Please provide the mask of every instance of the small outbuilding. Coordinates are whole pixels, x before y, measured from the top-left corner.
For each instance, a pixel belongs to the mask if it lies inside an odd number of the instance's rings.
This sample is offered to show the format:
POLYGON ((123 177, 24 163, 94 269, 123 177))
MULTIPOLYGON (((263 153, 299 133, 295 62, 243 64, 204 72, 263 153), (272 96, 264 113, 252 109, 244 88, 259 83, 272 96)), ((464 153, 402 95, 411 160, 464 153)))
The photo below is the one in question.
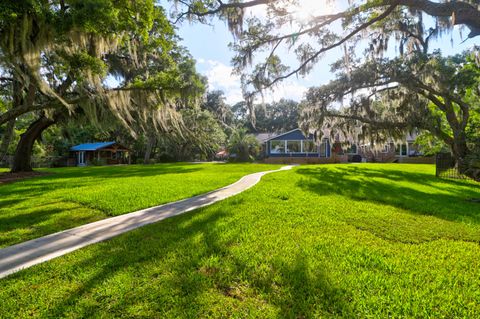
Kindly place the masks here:
POLYGON ((104 165, 130 164, 130 150, 116 142, 97 142, 95 143, 86 143, 74 146, 70 150, 70 154, 68 164, 70 166, 104 165))

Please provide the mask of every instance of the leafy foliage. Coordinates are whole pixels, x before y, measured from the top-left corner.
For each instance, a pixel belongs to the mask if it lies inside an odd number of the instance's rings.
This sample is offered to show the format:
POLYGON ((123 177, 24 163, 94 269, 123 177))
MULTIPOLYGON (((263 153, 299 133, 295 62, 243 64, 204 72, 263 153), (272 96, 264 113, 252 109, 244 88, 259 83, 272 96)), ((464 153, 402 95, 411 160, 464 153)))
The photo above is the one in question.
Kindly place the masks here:
POLYGON ((232 111, 229 105, 228 106, 225 100, 227 98, 224 96, 224 92, 220 90, 215 90, 207 92, 205 99, 201 105, 201 108, 208 111, 215 116, 218 122, 222 124, 223 127, 228 128, 233 124, 233 116, 232 111))
POLYGON ((228 150, 231 155, 235 154, 234 161, 244 162, 253 160, 255 156, 259 154, 260 147, 259 143, 253 134, 248 134, 247 129, 239 127, 239 128, 234 129, 229 138, 228 143, 228 150))
POLYGON ((221 126, 215 117, 209 112, 205 110, 195 109, 181 110, 183 124, 187 129, 181 134, 162 134, 159 138, 159 156, 162 158, 176 161, 207 160, 212 160, 217 151, 225 144, 226 136, 221 126))
POLYGON ((237 123, 244 125, 252 132, 286 132, 294 129, 298 127, 300 112, 299 103, 292 100, 282 99, 275 102, 256 105, 254 109, 255 119, 254 124, 252 124, 250 113, 250 111, 246 102, 240 102, 233 106, 232 109, 237 123))
MULTIPOLYGON (((177 45, 178 39, 161 6, 150 0, 135 1, 129 0, 48 1, 32 0, 6 6, 9 24, 0 24, 0 66, 7 76, 0 78, 0 83, 12 87, 11 106, 6 112, 0 113, 0 124, 28 113, 38 115, 39 119, 49 119, 47 126, 72 117, 85 117, 95 126, 108 126, 118 121, 134 136, 140 132, 149 130, 164 131, 172 129, 180 130, 181 121, 177 109, 195 105, 204 90, 204 79, 197 74, 193 60, 184 48, 177 45)), ((19 154, 24 157, 29 154, 19 154)))
MULTIPOLYGON (((332 135, 341 134, 362 142, 380 145, 388 140, 401 138, 408 132, 423 128, 447 145, 455 156, 461 169, 465 171, 469 165, 464 160, 472 151, 473 145, 467 142, 467 131, 472 131, 471 127, 476 125, 475 120, 478 116, 478 110, 475 105, 479 95, 478 88, 480 68, 469 59, 470 53, 446 58, 437 53, 426 55, 419 53, 390 60, 385 59, 368 61, 348 73, 342 71, 335 80, 324 86, 310 89, 305 102, 302 115, 302 126, 305 131, 312 129, 321 130, 328 127, 332 135), (338 108, 339 103, 346 105, 342 108, 338 108)), ((475 172, 471 177, 478 178, 475 172)))

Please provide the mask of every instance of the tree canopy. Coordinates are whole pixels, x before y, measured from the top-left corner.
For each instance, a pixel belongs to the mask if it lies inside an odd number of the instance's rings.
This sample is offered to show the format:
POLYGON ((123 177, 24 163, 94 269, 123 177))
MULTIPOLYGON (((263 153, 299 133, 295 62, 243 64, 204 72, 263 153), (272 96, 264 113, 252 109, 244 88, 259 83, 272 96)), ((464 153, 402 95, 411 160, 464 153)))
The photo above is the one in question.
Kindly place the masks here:
POLYGON ((366 143, 382 145, 389 139, 394 138, 401 140, 405 133, 420 129, 426 130, 450 147, 456 158, 463 163, 473 149, 473 145, 468 145, 467 129, 472 129, 473 121, 477 116, 476 106, 479 97, 480 67, 473 61, 472 52, 446 58, 436 52, 426 55, 419 53, 412 55, 408 58, 384 59, 364 62, 349 73, 341 72, 335 80, 326 85, 309 89, 303 106, 302 117, 303 130, 315 129, 326 127, 330 128, 332 134, 341 134, 366 143))
POLYGON ((472 118, 476 118, 476 108, 473 101, 478 100, 479 86, 478 67, 480 63, 478 48, 473 46, 472 51, 467 54, 446 58, 432 45, 434 39, 443 37, 457 25, 469 31, 465 40, 476 39, 480 34, 480 4, 474 0, 452 1, 373 0, 341 1, 326 1, 324 13, 304 19, 295 16, 295 10, 301 5, 301 1, 290 0, 190 1, 179 1, 187 8, 177 14, 178 19, 194 19, 205 22, 214 14, 227 21, 236 38, 232 46, 236 53, 232 61, 236 72, 241 74, 243 92, 247 102, 252 108, 255 97, 289 77, 307 75, 327 53, 341 57, 332 67, 332 72, 338 72, 337 79, 325 85, 309 90, 304 104, 301 121, 304 131, 313 130, 323 131, 326 126, 333 132, 342 132, 350 138, 368 140, 373 144, 387 138, 394 138, 414 129, 426 129, 450 147, 462 171, 478 179, 478 171, 471 173, 469 160, 475 147, 468 144, 467 131, 472 130, 472 118), (246 9, 260 5, 266 10, 266 17, 245 16, 246 9), (288 53, 293 54, 295 63, 287 57, 288 53), (394 45, 395 51, 389 50, 394 45))
POLYGON ((37 117, 20 141, 17 157, 24 160, 14 170, 29 170, 29 156, 33 143, 45 128, 64 118, 74 116, 87 116, 91 122, 98 124, 119 121, 134 134, 147 130, 167 130, 181 125, 181 118, 177 112, 178 108, 196 103, 204 89, 204 80, 196 73, 193 59, 183 48, 178 46, 178 39, 161 6, 150 0, 135 1, 129 0, 114 1, 108 0, 34 0, 30 1, 4 2, 0 5, 0 68, 3 75, 0 79, 1 86, 11 88, 9 108, 0 112, 0 125, 24 114, 35 113, 37 117))
POLYGON ((237 71, 241 73, 246 98, 251 98, 260 91, 270 88, 281 80, 296 75, 303 75, 309 72, 325 53, 338 49, 349 53, 354 51, 360 41, 368 41, 367 49, 368 53, 380 53, 387 49, 392 39, 396 40, 401 47, 423 45, 425 37, 441 36, 455 25, 459 25, 469 29, 468 38, 474 38, 480 35, 480 10, 478 2, 473 0, 435 2, 427 0, 418 1, 406 0, 388 0, 326 1, 325 7, 333 6, 331 12, 311 17, 305 20, 298 19, 295 15, 295 11, 299 4, 297 0, 270 0, 216 1, 176 0, 181 4, 176 15, 177 20, 187 19, 205 22, 214 15, 227 21, 231 31, 237 36, 237 42, 231 46, 237 53, 233 61, 237 71), (245 18, 245 9, 261 5, 268 14, 265 18, 245 18), (279 51, 283 50, 293 52, 297 60, 297 65, 285 64, 279 51), (431 16, 435 20, 431 26, 425 27, 424 22, 426 16, 431 16))

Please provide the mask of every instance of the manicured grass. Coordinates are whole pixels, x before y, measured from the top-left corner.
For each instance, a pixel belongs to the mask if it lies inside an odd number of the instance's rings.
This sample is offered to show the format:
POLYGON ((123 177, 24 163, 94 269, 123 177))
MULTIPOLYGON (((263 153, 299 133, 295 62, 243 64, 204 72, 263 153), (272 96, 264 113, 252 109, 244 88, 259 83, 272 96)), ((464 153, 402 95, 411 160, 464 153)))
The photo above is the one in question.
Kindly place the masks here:
POLYGON ((203 209, 148 226, 21 272, 0 281, 0 317, 93 317, 219 318, 223 317, 264 318, 286 317, 291 318, 333 317, 354 318, 480 318, 480 204, 466 201, 480 196, 480 187, 470 182, 437 180, 433 175, 433 165, 352 165, 300 166, 294 170, 268 175, 255 187, 237 196, 203 209))
POLYGON ((19 181, 15 183, 0 185, 0 247, 3 247, 111 216, 122 214, 204 193, 234 182, 243 176, 253 172, 279 168, 278 165, 244 164, 184 164, 138 165, 122 166, 49 169, 38 170, 51 175, 19 181))

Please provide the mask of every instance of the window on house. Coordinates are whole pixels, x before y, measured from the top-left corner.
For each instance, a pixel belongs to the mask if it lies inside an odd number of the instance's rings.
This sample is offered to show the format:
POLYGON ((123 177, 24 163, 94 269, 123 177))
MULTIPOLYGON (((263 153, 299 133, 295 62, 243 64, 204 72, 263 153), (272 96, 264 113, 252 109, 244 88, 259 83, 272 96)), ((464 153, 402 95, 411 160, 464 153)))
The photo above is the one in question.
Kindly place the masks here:
POLYGON ((287 141, 287 152, 290 153, 300 153, 301 151, 301 141, 287 141))
POLYGON ((390 148, 388 144, 385 144, 381 151, 383 153, 388 153, 390 148))
POLYGON ((272 154, 280 154, 285 153, 285 142, 283 141, 275 140, 270 142, 271 147, 270 150, 272 154))
POLYGON ((418 146, 413 142, 408 142, 408 156, 419 156, 423 155, 418 146))
POLYGON ((323 139, 321 144, 320 145, 320 156, 322 157, 326 157, 327 155, 328 139, 326 138, 324 139, 323 139))
POLYGON ((317 153, 317 146, 313 140, 306 140, 302 143, 304 143, 303 149, 304 147, 304 152, 309 153, 317 153))
POLYGON ((407 145, 405 144, 397 144, 395 150, 396 155, 401 156, 407 156, 407 145))
POLYGON ((350 154, 356 154, 358 153, 357 149, 357 145, 355 144, 353 144, 348 148, 347 153, 350 154))

